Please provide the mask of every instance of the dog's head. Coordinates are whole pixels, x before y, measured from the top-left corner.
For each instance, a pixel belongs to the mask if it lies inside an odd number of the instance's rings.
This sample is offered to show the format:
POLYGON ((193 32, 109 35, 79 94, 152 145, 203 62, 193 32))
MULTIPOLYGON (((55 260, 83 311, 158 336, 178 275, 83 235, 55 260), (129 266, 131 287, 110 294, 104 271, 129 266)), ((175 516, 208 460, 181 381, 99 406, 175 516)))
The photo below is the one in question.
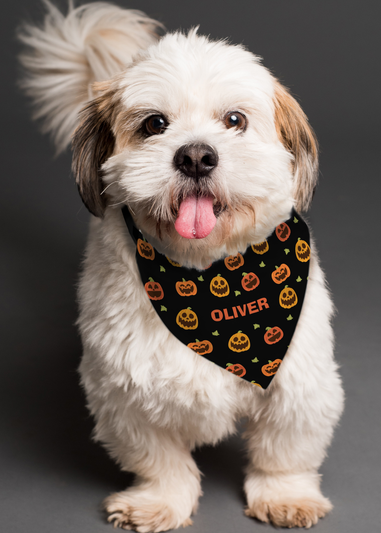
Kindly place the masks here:
POLYGON ((182 263, 202 267, 225 254, 245 250, 249 243, 264 240, 275 227, 288 216, 293 205, 302 211, 308 207, 317 178, 317 146, 314 134, 300 106, 260 62, 258 58, 240 46, 229 45, 224 42, 212 42, 192 31, 187 35, 177 33, 167 35, 159 42, 140 54, 126 70, 109 81, 95 84, 94 91, 98 96, 82 111, 80 124, 73 138, 73 168, 83 201, 94 216, 103 217, 106 208, 128 204, 138 226, 156 247, 182 263))

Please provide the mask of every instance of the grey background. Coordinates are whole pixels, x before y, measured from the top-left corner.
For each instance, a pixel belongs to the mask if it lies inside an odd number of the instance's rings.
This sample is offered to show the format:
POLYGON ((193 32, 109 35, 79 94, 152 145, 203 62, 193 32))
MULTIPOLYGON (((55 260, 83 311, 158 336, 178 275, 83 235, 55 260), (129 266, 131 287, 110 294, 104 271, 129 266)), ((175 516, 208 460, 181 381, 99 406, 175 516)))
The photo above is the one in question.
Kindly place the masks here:
MULTIPOLYGON (((380 488, 380 349, 380 166, 379 153, 380 95, 380 32, 381 4, 377 1, 236 0, 232 2, 197 0, 190 2, 141 0, 119 1, 122 6, 141 9, 165 23, 169 30, 201 24, 201 31, 215 38, 230 37, 233 42, 244 42, 296 94, 315 128, 321 144, 321 180, 309 216, 338 311, 335 323, 338 357, 347 397, 346 409, 322 470, 324 492, 334 502, 335 510, 317 525, 316 532, 372 532, 379 531, 380 488)), ((16 86, 17 77, 15 28, 22 19, 39 20, 43 11, 38 0, 16 0, 2 4, 1 29, 1 193, 1 337, 0 378, 1 448, 0 532, 111 532, 98 506, 107 493, 125 488, 132 478, 121 473, 100 447, 91 441, 92 421, 88 415, 76 372, 82 348, 74 324, 76 316, 75 287, 89 218, 80 201, 70 173, 70 153, 54 159, 52 146, 30 121, 29 104, 16 86)), ((236 436, 214 448, 203 448, 194 454, 205 476, 203 482, 204 495, 190 532, 273 531, 273 527, 243 517, 242 469, 244 464, 243 442, 236 436)))

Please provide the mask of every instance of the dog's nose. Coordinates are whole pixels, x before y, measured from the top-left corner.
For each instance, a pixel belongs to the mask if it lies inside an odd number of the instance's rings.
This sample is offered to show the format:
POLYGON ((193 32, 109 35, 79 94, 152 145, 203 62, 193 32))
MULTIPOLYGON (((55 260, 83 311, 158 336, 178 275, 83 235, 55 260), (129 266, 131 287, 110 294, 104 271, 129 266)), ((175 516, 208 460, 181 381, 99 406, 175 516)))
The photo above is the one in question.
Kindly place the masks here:
POLYGON ((174 158, 174 162, 177 168, 184 174, 192 178, 198 179, 199 178, 208 176, 211 171, 218 165, 218 155, 215 149, 209 145, 203 144, 190 144, 180 147, 176 152, 174 158))

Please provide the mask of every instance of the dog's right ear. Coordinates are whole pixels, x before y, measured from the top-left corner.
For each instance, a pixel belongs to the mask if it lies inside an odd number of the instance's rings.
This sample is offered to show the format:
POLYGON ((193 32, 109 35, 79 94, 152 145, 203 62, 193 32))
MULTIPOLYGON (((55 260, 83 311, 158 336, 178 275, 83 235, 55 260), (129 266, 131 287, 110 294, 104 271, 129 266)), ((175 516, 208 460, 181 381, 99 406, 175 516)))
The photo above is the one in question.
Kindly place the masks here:
POLYGON ((98 217, 103 217, 106 206, 106 197, 101 195, 103 188, 100 169, 102 165, 111 155, 114 149, 115 139, 112 129, 112 119, 114 112, 113 94, 109 90, 104 90, 105 84, 94 84, 96 90, 102 90, 101 95, 87 104, 80 114, 80 123, 73 136, 72 143, 73 154, 72 169, 82 199, 85 205, 92 214, 98 217))

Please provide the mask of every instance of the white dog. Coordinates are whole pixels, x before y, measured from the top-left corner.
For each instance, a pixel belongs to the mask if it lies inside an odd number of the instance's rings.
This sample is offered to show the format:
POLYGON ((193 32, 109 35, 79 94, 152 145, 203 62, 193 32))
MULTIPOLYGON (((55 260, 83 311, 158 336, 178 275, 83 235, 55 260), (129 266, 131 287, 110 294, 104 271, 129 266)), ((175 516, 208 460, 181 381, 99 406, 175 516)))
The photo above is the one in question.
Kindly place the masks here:
POLYGON ((138 228, 155 248, 185 266, 202 269, 225 256, 244 252, 250 244, 264 241, 280 223, 288 219, 294 206, 300 211, 307 209, 317 180, 317 142, 304 114, 295 100, 253 54, 241 47, 199 36, 195 30, 157 36, 160 25, 143 14, 104 3, 94 3, 71 9, 66 17, 47 2, 48 12, 42 27, 25 25, 19 35, 27 47, 21 59, 28 72, 25 85, 37 105, 37 117, 44 119, 45 130, 53 134, 59 151, 67 146, 73 134, 73 168, 82 199, 93 215, 79 289, 79 324, 84 350, 80 371, 90 410, 96 421, 95 435, 124 470, 136 473, 135 485, 106 499, 105 507, 114 525, 143 532, 162 531, 190 524, 201 494, 200 473, 192 457, 192 449, 203 444, 215 444, 233 432, 238 419, 247 417, 248 463, 244 487, 247 499, 247 515, 278 526, 312 526, 333 507, 320 492, 318 471, 343 407, 343 394, 333 355, 333 335, 330 323, 333 307, 313 241, 308 285, 299 322, 281 368, 268 389, 263 390, 202 358, 174 337, 161 322, 148 299, 137 268, 134 245, 121 215, 121 207, 127 204, 138 228), (180 148, 192 146, 196 152, 187 155, 201 173, 197 177, 174 159, 180 148), (184 214, 190 206, 194 210, 191 222, 184 214))

